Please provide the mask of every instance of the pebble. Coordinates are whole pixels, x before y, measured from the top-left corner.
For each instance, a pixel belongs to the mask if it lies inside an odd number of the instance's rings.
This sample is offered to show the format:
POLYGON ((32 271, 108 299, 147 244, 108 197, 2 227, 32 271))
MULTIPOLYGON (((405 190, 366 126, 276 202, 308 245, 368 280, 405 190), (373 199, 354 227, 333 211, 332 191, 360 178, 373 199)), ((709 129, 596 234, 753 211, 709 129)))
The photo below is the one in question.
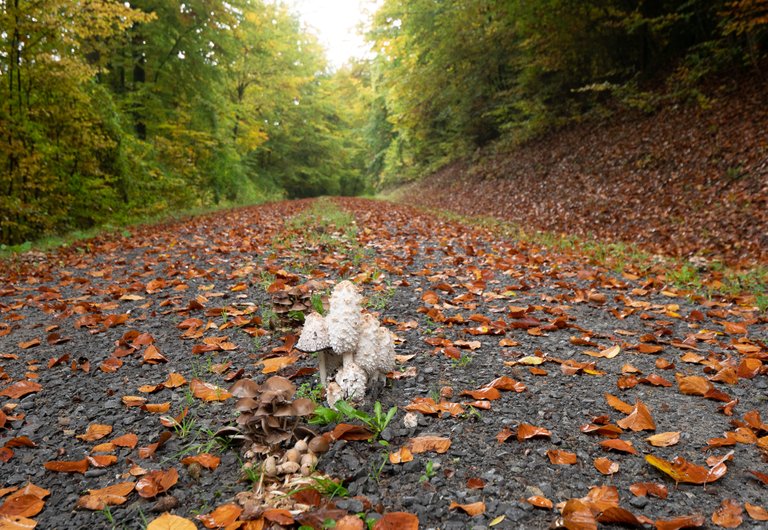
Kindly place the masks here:
POLYGON ((629 500, 629 504, 636 508, 641 509, 645 507, 648 503, 648 501, 647 497, 642 496, 644 497, 634 497, 629 500))

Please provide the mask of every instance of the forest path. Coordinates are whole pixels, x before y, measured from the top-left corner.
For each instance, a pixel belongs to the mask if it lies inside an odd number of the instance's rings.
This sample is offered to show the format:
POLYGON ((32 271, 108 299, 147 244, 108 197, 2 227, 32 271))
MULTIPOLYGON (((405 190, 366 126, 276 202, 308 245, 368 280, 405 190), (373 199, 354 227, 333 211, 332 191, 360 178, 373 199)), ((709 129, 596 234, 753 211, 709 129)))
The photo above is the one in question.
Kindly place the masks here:
POLYGON ((41 528, 138 528, 167 510, 208 528, 322 528, 324 518, 338 520, 337 528, 359 528, 346 514, 365 513, 377 528, 410 528, 417 517, 421 528, 545 528, 562 516, 571 529, 618 523, 678 528, 683 524, 662 521, 684 516, 689 525, 761 528, 766 514, 768 426, 766 422, 768 321, 749 298, 693 300, 658 276, 611 272, 585 258, 509 238, 497 230, 451 220, 387 202, 356 199, 285 201, 212 214, 176 223, 136 228, 130 236, 107 235, 46 255, 33 255, 4 265, 0 287, 0 515, 0 528, 13 528, 12 517, 34 518, 41 528), (212 434, 238 417, 226 388, 244 376, 260 382, 275 373, 292 379, 302 396, 316 397, 315 359, 291 348, 301 325, 277 314, 272 298, 311 280, 328 289, 345 277, 361 286, 366 306, 397 336, 398 367, 377 398, 385 408, 398 407, 394 420, 372 441, 337 440, 320 459, 317 470, 343 482, 350 496, 333 498, 305 492, 290 496, 290 484, 242 482, 242 450, 221 446, 212 434), (84 492, 119 484, 113 506, 100 510, 74 509, 84 492), (433 450, 418 453, 424 436, 433 436, 433 450), (47 490, 18 490, 28 482, 47 490), (195 463, 184 458, 209 454, 195 463), (252 516, 249 524, 231 520, 252 516))

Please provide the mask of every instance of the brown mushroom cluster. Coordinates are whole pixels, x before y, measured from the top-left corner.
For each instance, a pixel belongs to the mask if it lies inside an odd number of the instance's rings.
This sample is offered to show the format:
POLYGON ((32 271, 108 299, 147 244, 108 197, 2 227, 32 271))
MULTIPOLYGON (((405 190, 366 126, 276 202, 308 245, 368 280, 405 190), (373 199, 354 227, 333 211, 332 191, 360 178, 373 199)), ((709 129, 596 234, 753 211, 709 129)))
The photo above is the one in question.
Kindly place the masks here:
POLYGON ((237 430, 236 438, 241 438, 251 443, 245 454, 248 459, 256 455, 278 452, 283 443, 293 440, 312 439, 317 435, 303 423, 302 419, 312 414, 316 405, 309 399, 304 398, 294 399, 296 387, 290 380, 279 376, 272 376, 260 385, 250 379, 241 379, 232 386, 230 391, 238 400, 234 407, 240 414, 236 420, 237 430))
MULTIPOLYGON (((293 324, 297 319, 294 317, 300 314, 307 314, 313 309, 312 304, 312 295, 322 291, 323 287, 319 282, 313 281, 309 281, 303 284, 292 286, 287 286, 272 293, 272 302, 274 311, 283 323, 293 324)), ((327 304, 327 295, 323 303, 327 304)))

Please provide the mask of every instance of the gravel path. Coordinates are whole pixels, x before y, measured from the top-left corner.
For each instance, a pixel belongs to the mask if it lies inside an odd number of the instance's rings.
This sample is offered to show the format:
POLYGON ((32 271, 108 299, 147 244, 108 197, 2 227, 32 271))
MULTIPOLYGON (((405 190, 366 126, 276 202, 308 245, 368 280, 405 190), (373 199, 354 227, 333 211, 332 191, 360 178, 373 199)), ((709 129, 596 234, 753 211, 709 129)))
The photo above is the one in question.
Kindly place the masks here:
MULTIPOLYGON (((50 255, 28 255, 23 262, 5 263, 0 292, 0 490, 0 528, 14 528, 7 517, 24 513, 42 528, 140 528, 166 510, 204 525, 196 516, 234 502, 254 485, 243 480, 241 450, 221 447, 212 434, 235 419, 234 400, 200 393, 201 383, 226 389, 238 378, 265 379, 263 359, 292 355, 280 349, 298 329, 267 325, 274 315, 267 287, 280 283, 335 282, 342 276, 361 285, 369 307, 398 337, 399 366, 377 398, 385 408, 399 407, 395 418, 376 441, 337 441, 319 461, 318 470, 343 482, 350 494, 309 510, 338 516, 365 512, 372 520, 392 511, 416 514, 421 528, 547 528, 557 520, 563 506, 567 528, 594 528, 591 522, 574 523, 573 511, 603 512, 601 528, 630 514, 639 525, 700 513, 705 527, 763 528, 758 507, 768 508, 767 480, 768 390, 768 319, 745 299, 692 301, 655 278, 621 275, 512 241, 481 228, 454 223, 384 202, 345 198, 334 203, 354 215, 355 225, 336 227, 322 217, 331 202, 291 201, 209 215, 174 224, 137 228, 129 237, 105 236, 50 255), (175 469, 180 477, 167 491, 148 497, 129 492, 125 503, 96 511, 75 507, 86 491, 137 480, 149 471, 175 469), (416 453, 410 462, 392 464, 389 457, 425 435, 451 440, 447 451, 416 453), (706 484, 685 483, 700 478, 696 467, 677 468, 681 484, 646 461, 649 454, 670 462, 678 456, 703 470, 706 484), (7 489, 30 483, 50 491, 33 515, 34 498, 7 489), (222 459, 214 470, 180 462, 196 453, 211 453, 222 459), (679 431, 679 442, 666 447, 651 446, 648 436, 679 431), (638 482, 662 485, 667 498, 636 495, 638 482), (76 462, 73 473, 46 469, 46 462, 76 462), (182 428, 162 425, 187 409, 182 428), (648 410, 654 428, 634 420, 648 410), (627 510, 594 510, 601 501, 627 510), (733 499, 732 514, 720 507, 733 499), (573 463, 552 463, 559 456, 573 463)), ((295 354, 279 372, 308 393, 317 383, 314 358, 295 354)), ((296 528, 302 518, 293 511, 294 524, 266 518, 264 528, 296 528)))

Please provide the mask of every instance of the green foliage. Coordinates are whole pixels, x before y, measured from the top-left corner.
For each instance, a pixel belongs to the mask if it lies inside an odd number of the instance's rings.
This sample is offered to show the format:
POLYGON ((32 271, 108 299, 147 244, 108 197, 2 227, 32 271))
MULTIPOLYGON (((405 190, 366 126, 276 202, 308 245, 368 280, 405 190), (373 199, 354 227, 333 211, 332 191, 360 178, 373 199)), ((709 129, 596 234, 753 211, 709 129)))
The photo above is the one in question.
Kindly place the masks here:
POLYGON ((178 2, 91 0, 84 9, 78 2, 55 0, 44 2, 3 2, 0 8, 0 78, 0 128, 3 132, 0 154, 0 244, 14 245, 46 235, 157 216, 212 205, 246 204, 289 196, 366 192, 364 135, 368 92, 364 68, 329 73, 316 38, 302 28, 297 17, 283 3, 264 0, 193 0, 178 2))
POLYGON ((617 95, 619 101, 648 112, 655 108, 654 97, 640 89, 647 82, 668 74, 669 96, 709 104, 695 84, 714 72, 750 62, 757 67, 763 55, 768 29, 768 11, 763 0, 666 0, 655 2, 623 2, 615 0, 480 0, 472 2, 457 0, 385 0, 376 14, 368 37, 377 53, 372 65, 372 103, 368 128, 369 172, 379 187, 414 178, 496 141, 502 146, 524 140, 572 120, 603 110, 605 103, 617 95))
POLYGON ((323 425, 331 423, 337 423, 345 420, 352 421, 356 420, 360 422, 374 434, 374 438, 378 438, 382 431, 387 427, 394 417, 397 412, 397 407, 393 406, 385 414, 380 402, 375 402, 373 414, 357 409, 345 401, 342 400, 335 403, 334 408, 318 407, 314 410, 314 415, 310 418, 309 423, 323 425))

